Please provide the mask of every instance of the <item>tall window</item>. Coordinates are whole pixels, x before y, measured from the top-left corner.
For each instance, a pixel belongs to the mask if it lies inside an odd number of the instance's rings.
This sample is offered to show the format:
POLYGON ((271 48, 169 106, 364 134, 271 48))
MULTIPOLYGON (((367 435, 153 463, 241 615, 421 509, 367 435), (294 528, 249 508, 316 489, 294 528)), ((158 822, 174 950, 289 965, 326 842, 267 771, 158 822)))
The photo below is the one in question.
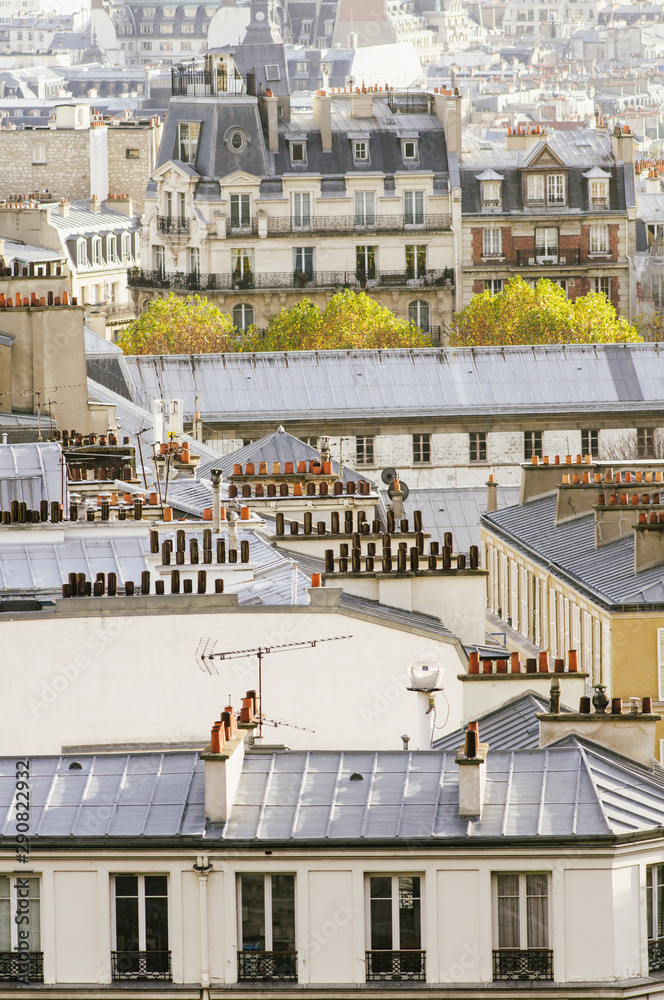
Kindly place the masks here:
POLYGON ((429 332, 430 328, 430 306, 428 302, 424 300, 417 300, 409 303, 409 320, 417 326, 424 332, 429 332))
POLYGON ((232 315, 234 326, 239 330, 245 332, 255 323, 255 315, 253 306, 245 303, 240 303, 233 307, 232 315))
POLYGON ((482 255, 486 257, 489 256, 498 256, 502 255, 502 230, 498 228, 486 228, 482 230, 482 255))
POLYGON ((94 237, 92 241, 92 266, 99 266, 103 263, 102 252, 102 242, 101 237, 94 237))
POLYGON ((108 263, 117 263, 117 240, 115 235, 108 235, 106 241, 106 258, 108 263))
POLYGON ((377 269, 376 265, 377 255, 377 246, 356 246, 356 272, 358 280, 374 280, 377 276, 377 269))
POLYGON ((565 174, 550 174, 546 176, 547 199, 547 204, 565 204, 565 174))
POLYGON ((170 979, 170 957, 168 937, 168 900, 167 875, 136 875, 115 875, 115 945, 113 959, 113 979, 170 979))
POLYGON ((608 179, 591 179, 589 182, 589 199, 591 207, 608 207, 609 198, 608 195, 608 179))
POLYGON ((200 249, 197 247, 189 247, 189 273, 193 275, 200 275, 200 249))
POLYGON ((356 465, 372 465, 374 462, 374 436, 356 436, 356 465))
POLYGON ((483 208, 501 208, 502 183, 501 180, 481 181, 481 195, 483 208))
POLYGON ((599 430, 581 430, 581 449, 582 455, 590 455, 597 458, 599 454, 599 430))
POLYGON ((536 430, 524 431, 524 459, 529 460, 535 457, 542 458, 542 432, 536 430))
POLYGON ((486 432, 469 432, 469 461, 472 463, 486 462, 487 458, 487 436, 486 432))
POLYGON ((232 274, 234 287, 240 287, 242 288, 253 287, 253 251, 249 249, 232 249, 232 274))
POLYGON ((33 143, 32 148, 32 164, 44 164, 46 161, 46 144, 42 141, 33 143))
POLYGON ((549 979, 553 978, 552 959, 549 949, 549 924, 548 875, 544 873, 499 873, 494 876, 494 909, 495 919, 494 938, 497 948, 494 952, 494 979, 549 979))
POLYGON ((314 273, 314 247, 296 247, 294 250, 294 274, 296 278, 299 276, 308 280, 312 280, 314 273))
POLYGON ((271 874, 254 873, 238 875, 238 915, 239 961, 238 979, 294 979, 298 976, 295 946, 295 877, 291 874, 271 874))
POLYGON ((17 951, 19 941, 19 930, 27 931, 28 951, 39 952, 41 945, 40 914, 40 878, 2 875, 0 879, 0 952, 7 953, 17 951), (16 917, 26 913, 28 919, 21 923, 17 923, 16 917))
POLYGON ((123 233, 121 238, 122 258, 122 262, 124 263, 130 260, 131 256, 131 233, 123 233))
POLYGON ((484 291, 488 291, 493 295, 501 293, 503 289, 503 279, 484 279, 484 291))
POLYGON ((655 432, 653 428, 637 428, 637 457, 640 459, 651 458, 655 457, 655 432))
POLYGON ((607 225, 594 225, 590 227, 590 254, 607 254, 609 251, 609 229, 607 225))
POLYGON ((154 268, 158 273, 163 275, 166 269, 165 264, 165 247, 162 245, 155 245, 153 249, 154 268))
POLYGON ((664 970, 664 864, 647 866, 647 923, 649 972, 664 970))
POLYGON ((536 254, 539 260, 544 259, 556 261, 558 252, 558 229, 555 227, 546 227, 535 229, 535 242, 536 254))
POLYGON ((413 464, 426 464, 431 462, 431 438, 430 434, 420 434, 412 435, 413 451, 413 464))
POLYGON ((406 272, 406 278, 411 279, 425 277, 427 272, 427 245, 405 245, 406 272))
POLYGON ((292 198, 292 224, 294 228, 301 229, 308 229, 311 225, 311 195, 308 193, 293 193, 292 198))
POLYGON ((526 199, 529 204, 536 204, 544 202, 544 176, 537 174, 528 174, 526 181, 526 199))
POLYGON ((367 889, 369 898, 368 957, 368 980, 393 979, 424 979, 424 967, 422 949, 421 906, 421 880, 419 876, 388 875, 369 876, 367 889))
POLYGON ((374 192, 355 192, 354 197, 355 224, 359 226, 370 225, 375 225, 375 196, 374 192))
POLYGON ((169 219, 173 217, 173 192, 167 191, 165 195, 166 215, 169 219))
POLYGON ((403 196, 404 212, 404 221, 405 225, 424 225, 424 191, 405 191, 403 196))
POLYGON ((597 293, 604 294, 610 301, 611 293, 611 281, 610 277, 596 277, 594 280, 594 291, 597 293))
POLYGON ((82 239, 77 240, 76 247, 76 262, 78 267, 83 267, 88 265, 87 244, 87 240, 80 238, 82 239))
POLYGON ((242 228, 251 226, 251 199, 249 194, 230 194, 230 222, 231 228, 242 228))
POLYGON ((200 123, 194 123, 180 122, 178 128, 178 139, 179 159, 183 162, 189 164, 195 163, 200 132, 200 123))
POLYGON ((186 218, 186 195, 184 192, 180 192, 178 196, 179 216, 180 220, 186 218))

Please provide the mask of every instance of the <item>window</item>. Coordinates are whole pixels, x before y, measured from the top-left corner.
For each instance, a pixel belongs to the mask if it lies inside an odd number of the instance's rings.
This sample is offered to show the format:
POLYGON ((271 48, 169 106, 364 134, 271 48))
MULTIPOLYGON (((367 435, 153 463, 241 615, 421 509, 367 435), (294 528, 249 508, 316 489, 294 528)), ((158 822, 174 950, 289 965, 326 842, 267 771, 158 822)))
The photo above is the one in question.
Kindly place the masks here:
POLYGON ((482 208, 500 208, 502 199, 502 185, 500 180, 493 180, 491 181, 485 181, 481 182, 482 208))
POLYGON ((232 229, 247 228, 251 226, 251 198, 249 194, 230 194, 230 225, 232 229))
POLYGON ((311 195, 308 193, 293 193, 292 198, 292 224, 294 229, 309 229, 311 226, 311 195))
POLYGON ((164 51, 169 52, 173 51, 173 42, 161 42, 159 47, 160 51, 164 51))
POLYGON ((297 976, 297 955, 295 949, 295 877, 291 874, 271 874, 254 873, 239 875, 237 888, 238 906, 238 980, 264 979, 295 980, 297 976))
POLYGON ((115 875, 114 886, 115 919, 114 924, 114 951, 112 957, 112 979, 153 979, 170 980, 170 955, 168 937, 168 906, 167 875, 138 875, 115 875))
POLYGON ((487 462, 487 436, 486 432, 469 432, 469 461, 473 463, 487 462))
POLYGON ((372 465, 374 462, 374 436, 356 436, 356 465, 372 465))
POLYGON ((305 281, 312 280, 314 275, 314 247, 295 247, 293 263, 294 269, 294 276, 296 280, 305 281))
POLYGON ((179 159, 184 163, 195 163, 200 131, 200 123, 194 123, 180 122, 178 129, 178 136, 179 159))
POLYGON ((125 263, 131 259, 131 233, 123 233, 121 238, 122 256, 122 262, 125 263))
POLYGON ((607 225, 592 225, 590 228, 590 254, 609 254, 609 229, 607 225))
POLYGON ((76 247, 76 262, 78 267, 84 267, 88 265, 87 244, 87 240, 80 238, 82 239, 77 240, 76 247))
POLYGON ((599 294, 604 294, 609 300, 611 296, 611 281, 610 277, 596 277, 594 280, 594 291, 599 294))
POLYGON ((501 293, 503 289, 504 281, 503 279, 484 279, 484 291, 488 291, 493 295, 501 293))
POLYGON ((409 317, 409 321, 412 322, 424 332, 429 332, 430 328, 430 306, 428 302, 424 300, 417 300, 410 303, 408 309, 409 317))
POLYGON ((301 73, 308 73, 309 67, 309 63, 305 61, 303 62, 296 62, 296 72, 301 73))
POLYGON ((608 207, 609 200, 608 185, 608 180, 604 179, 591 179, 589 182, 589 201, 591 207, 608 207))
POLYGON ((46 146, 44 142, 35 142, 32 146, 32 164, 45 164, 46 160, 46 146))
POLYGON ((368 144, 365 140, 360 141, 356 140, 353 143, 353 154, 355 163, 362 162, 368 162, 369 158, 369 153, 368 144))
MULTIPOLYGON (((192 43, 187 41, 182 41, 180 45, 180 48, 182 52, 186 51, 187 52, 192 51, 192 43)), ((191 27, 189 26, 184 26, 187 27, 191 27)))
POLYGON ((153 246, 154 269, 161 275, 165 274, 165 246, 153 246))
POLYGON ((647 866, 647 919, 649 972, 664 970, 664 864, 647 866))
POLYGON ((404 140, 402 145, 403 159, 413 161, 418 159, 418 144, 416 140, 404 140))
POLYGON ((152 49, 152 42, 148 41, 143 41, 141 47, 143 51, 151 51, 152 49))
POLYGON ((249 304, 241 303, 233 307, 232 317, 234 325, 238 330, 245 332, 255 323, 255 317, 254 308, 249 304))
POLYGON ((544 873, 499 873, 494 876, 494 940, 497 947, 494 951, 494 979, 553 979, 552 953, 549 949, 549 920, 548 875, 544 873))
POLYGON ((547 185, 547 204, 565 204, 565 174, 549 174, 546 179, 547 185))
MULTIPOLYGON (((28 931, 28 952, 39 953, 41 948, 40 917, 40 886, 39 877, 2 875, 0 879, 0 953, 11 953, 19 950, 19 930, 28 931), (27 914, 28 920, 19 924, 16 919, 19 914, 27 914)), ((16 979, 22 978, 21 970, 17 969, 16 979)), ((31 961, 29 970, 33 971, 33 965, 31 961)), ((31 974, 29 978, 38 978, 31 974)))
POLYGON ((292 165, 307 165, 306 144, 303 142, 291 142, 290 146, 291 156, 291 161, 292 165))
POLYGON ((186 195, 184 192, 180 192, 178 196, 179 218, 182 219, 186 218, 186 195))
POLYGON ((357 278, 360 282, 368 280, 375 280, 377 276, 377 252, 378 248, 375 246, 356 246, 356 274, 357 278))
POLYGON ((196 276, 200 275, 200 249, 197 247, 189 247, 189 273, 196 276))
POLYGON ((173 34, 173 24, 162 24, 160 27, 160 34, 173 34))
POLYGON ((558 259, 558 229, 554 227, 535 228, 535 252, 538 263, 556 263, 558 259))
POLYGON ((367 886, 369 915, 368 928, 367 977, 368 981, 377 980, 424 979, 424 955, 422 951, 421 910, 421 880, 419 876, 377 875, 369 877, 367 886))
POLYGON ((531 174, 527 176, 526 185, 527 200, 528 204, 539 204, 544 202, 544 179, 543 175, 531 174))
POLYGON ((248 249, 232 249, 232 265, 233 287, 245 289, 253 287, 253 251, 248 249))
POLYGON ((599 430, 581 430, 581 451, 583 456, 590 455, 593 457, 598 457, 599 453, 599 430))
POLYGON ((427 268, 427 249, 426 245, 405 245, 406 271, 406 276, 407 280, 424 277, 426 276, 427 268))
POLYGON ((542 447, 542 431, 524 431, 524 459, 529 460, 534 457, 543 458, 542 447))
POLYGON ((486 228, 482 230, 482 256, 486 257, 493 256, 502 256, 502 230, 498 228, 486 228))
POLYGON ((115 235, 108 235, 106 241, 106 258, 108 263, 117 263, 117 243, 115 235))
POLYGON ((655 457, 655 432, 653 428, 637 428, 637 458, 644 459, 655 457))
POLYGON ((277 82, 281 80, 281 76, 280 67, 278 64, 268 64, 266 67, 266 80, 269 82, 277 82))
POLYGON ((152 24, 140 24, 140 34, 149 34, 153 33, 153 28, 152 24))
MULTIPOLYGON (((126 148, 126 159, 140 159, 140 152, 138 148, 126 148)), ((152 43, 150 43, 143 43, 148 45, 152 43)))
POLYGON ((404 225, 424 225, 424 191, 406 191, 403 196, 404 216, 404 225))
MULTIPOLYGON (((180 25, 180 30, 181 34, 194 34, 195 30, 195 25, 189 24, 184 24, 184 23, 180 25)), ((186 11, 184 16, 191 16, 186 11)))
POLYGON ((375 196, 374 192, 355 192, 354 199, 355 224, 359 226, 370 225, 375 225, 375 196))
POLYGON ((412 436, 413 452, 413 464, 429 464, 431 461, 431 435, 419 433, 412 436))

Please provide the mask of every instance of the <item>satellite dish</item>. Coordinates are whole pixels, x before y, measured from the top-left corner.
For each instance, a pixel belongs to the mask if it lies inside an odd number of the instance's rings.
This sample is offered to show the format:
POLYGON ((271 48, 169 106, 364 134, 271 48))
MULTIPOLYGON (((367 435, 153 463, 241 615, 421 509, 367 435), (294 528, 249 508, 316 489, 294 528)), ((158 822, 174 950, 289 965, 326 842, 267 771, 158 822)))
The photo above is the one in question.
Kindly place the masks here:
POLYGON ((385 485, 390 486, 394 480, 398 478, 397 471, 393 468, 389 467, 384 469, 381 475, 381 479, 385 485))
MULTIPOLYGON (((409 495, 409 488, 403 480, 399 480, 399 484, 400 488, 399 491, 404 501, 409 495)), ((388 489, 388 496, 390 500, 393 500, 397 492, 391 485, 388 489)))

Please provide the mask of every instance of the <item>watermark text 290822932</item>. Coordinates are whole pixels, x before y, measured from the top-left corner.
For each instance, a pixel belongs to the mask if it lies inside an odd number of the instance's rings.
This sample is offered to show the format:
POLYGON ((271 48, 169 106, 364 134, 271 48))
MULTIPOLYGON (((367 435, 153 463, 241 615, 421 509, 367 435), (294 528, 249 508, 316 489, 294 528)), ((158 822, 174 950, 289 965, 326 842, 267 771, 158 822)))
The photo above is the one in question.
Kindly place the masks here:
POLYGON ((16 785, 15 808, 17 836, 16 859, 19 863, 27 863, 29 859, 30 847, 29 835, 30 815, 29 760, 16 760, 16 785))

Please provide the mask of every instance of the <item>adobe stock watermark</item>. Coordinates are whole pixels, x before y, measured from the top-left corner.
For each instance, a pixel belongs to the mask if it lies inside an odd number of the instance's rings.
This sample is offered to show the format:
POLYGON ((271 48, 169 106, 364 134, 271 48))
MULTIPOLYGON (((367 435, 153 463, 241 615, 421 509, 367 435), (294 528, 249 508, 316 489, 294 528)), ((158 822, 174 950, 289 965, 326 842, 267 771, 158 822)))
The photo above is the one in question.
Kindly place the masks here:
POLYGON ((322 923, 320 927, 314 930, 303 938, 303 950, 308 951, 309 957, 313 957, 320 953, 322 948, 331 943, 343 928, 347 927, 354 917, 362 912, 361 908, 347 900, 338 903, 331 917, 322 923))

